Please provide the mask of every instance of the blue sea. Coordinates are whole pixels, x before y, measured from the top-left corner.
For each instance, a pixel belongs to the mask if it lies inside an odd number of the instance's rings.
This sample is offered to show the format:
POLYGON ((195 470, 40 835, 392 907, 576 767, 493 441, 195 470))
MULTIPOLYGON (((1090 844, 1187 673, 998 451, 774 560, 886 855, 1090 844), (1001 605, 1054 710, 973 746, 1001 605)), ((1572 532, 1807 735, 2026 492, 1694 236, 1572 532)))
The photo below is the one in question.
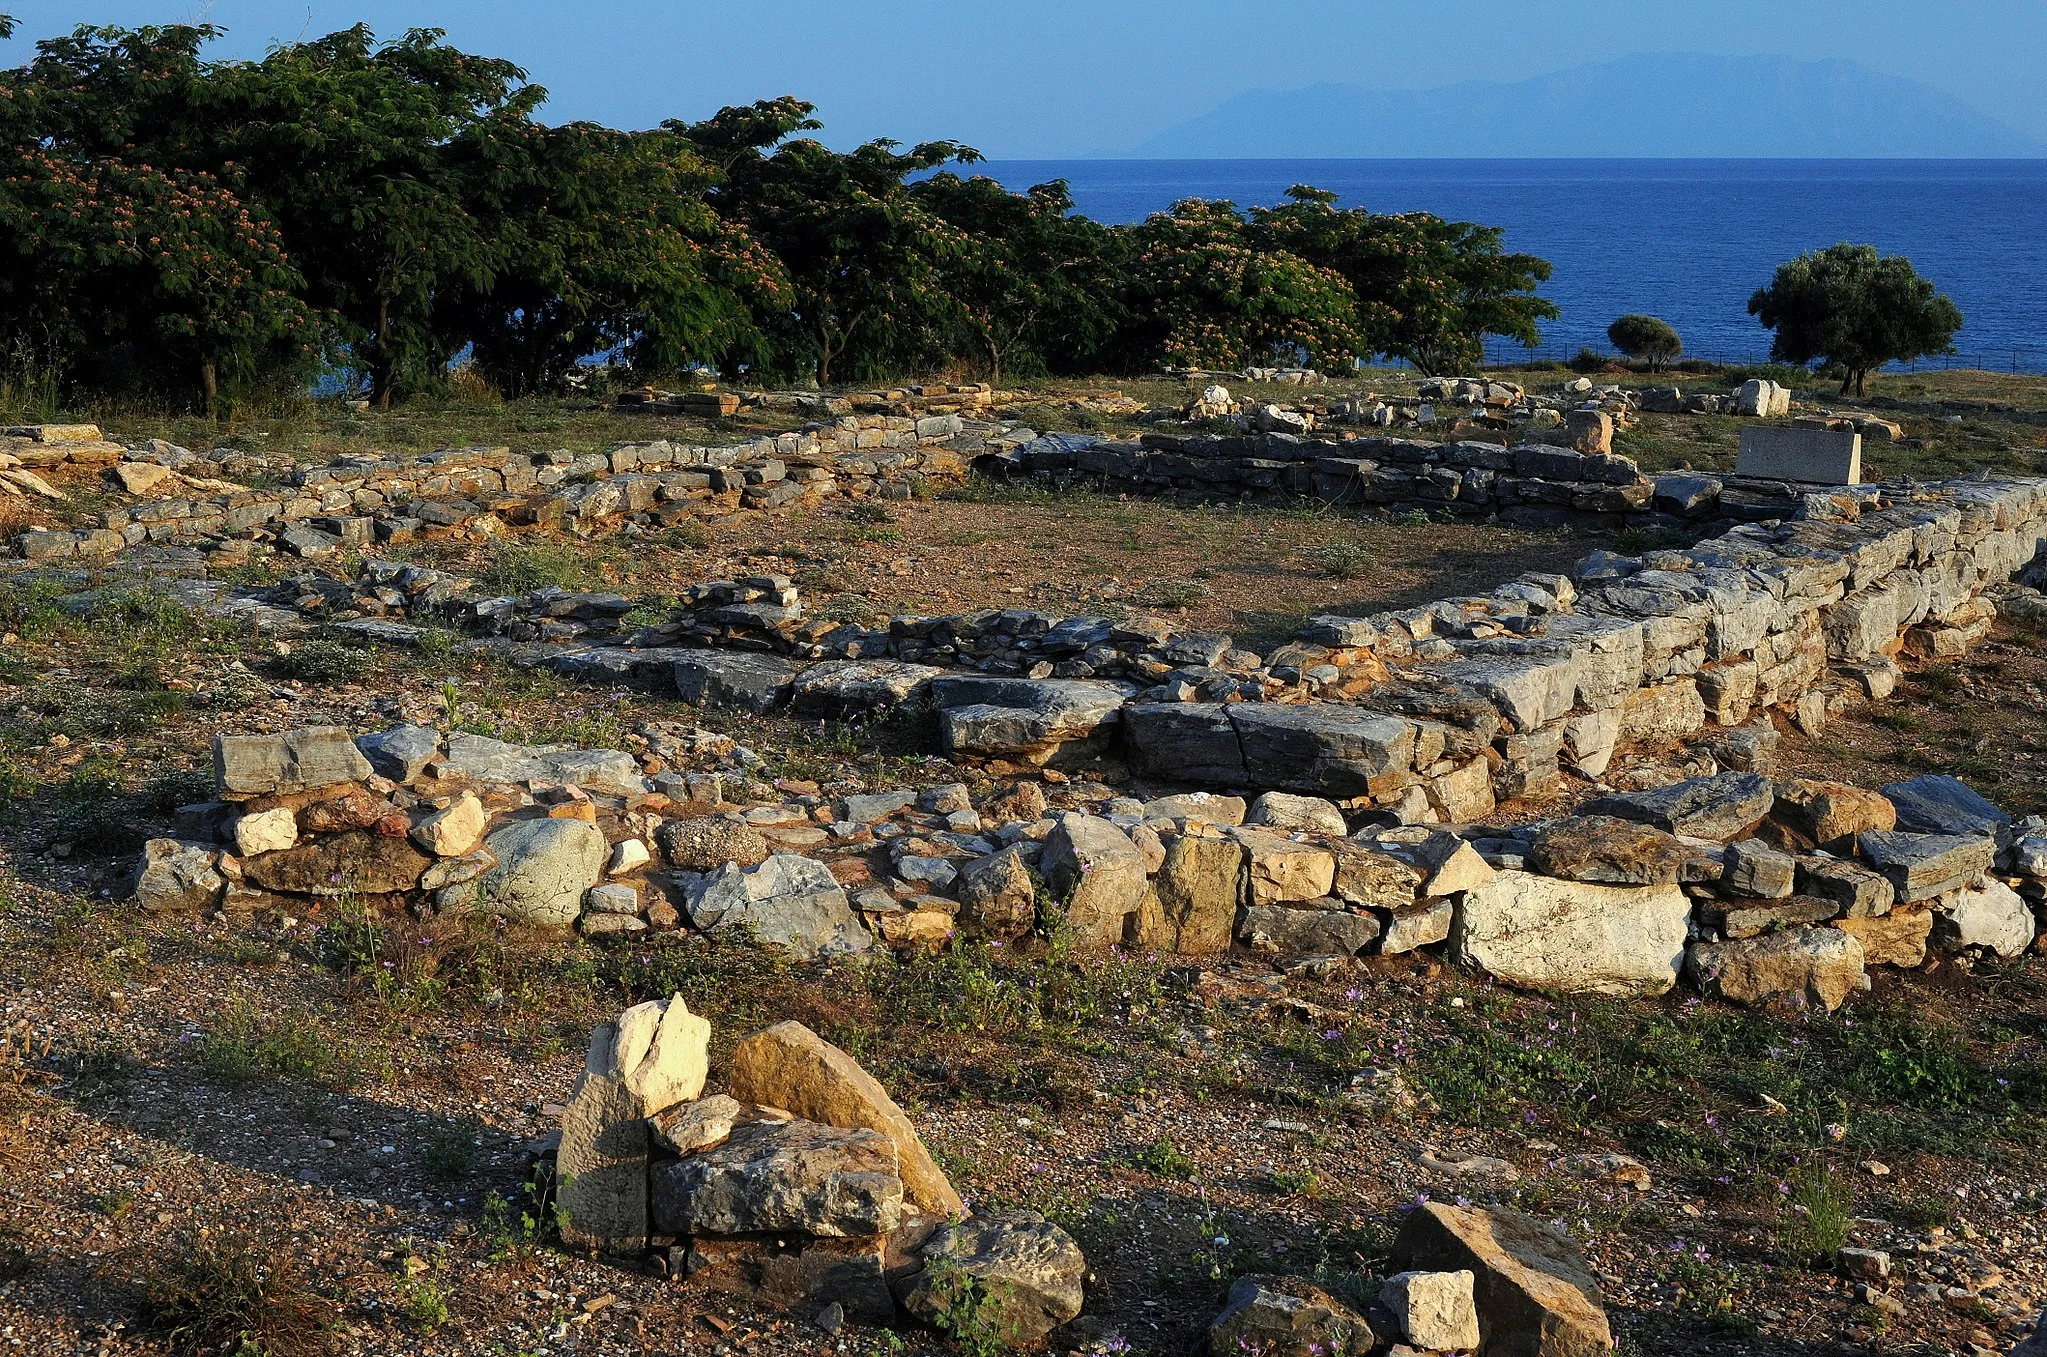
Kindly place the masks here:
MULTIPOLYGON (((1905 255, 1957 303, 1966 318, 1951 365, 2047 373, 2047 161, 1493 160, 995 161, 978 168, 1017 190, 1055 177, 1069 180, 1079 210, 1107 222, 1130 223, 1186 197, 1227 198, 1245 206, 1278 204, 1291 184, 1306 183, 1337 192, 1343 204, 1384 212, 1418 211, 1505 227, 1507 247, 1549 259, 1555 272, 1542 291, 1561 308, 1562 318, 1546 327, 1541 354, 1568 357, 1585 344, 1608 350, 1605 328, 1619 314, 1644 311, 1672 322, 1694 356, 1731 361, 1765 359, 1771 336, 1745 311, 1748 299, 1786 259, 1842 240, 1905 255)), ((1509 344, 1493 355, 1510 360, 1526 352, 1509 344)))

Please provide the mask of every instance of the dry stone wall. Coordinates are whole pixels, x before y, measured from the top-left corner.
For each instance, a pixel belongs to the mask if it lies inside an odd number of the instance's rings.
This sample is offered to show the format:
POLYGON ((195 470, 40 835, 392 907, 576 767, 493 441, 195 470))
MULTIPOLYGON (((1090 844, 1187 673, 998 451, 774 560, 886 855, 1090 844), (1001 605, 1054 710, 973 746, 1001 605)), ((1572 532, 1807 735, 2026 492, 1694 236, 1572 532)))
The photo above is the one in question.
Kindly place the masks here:
POLYGON ((156 496, 105 512, 98 529, 26 532, 11 543, 16 554, 36 561, 109 555, 142 544, 258 539, 310 560, 331 557, 343 550, 403 541, 436 529, 497 531, 509 527, 549 529, 585 536, 626 527, 650 528, 743 509, 776 509, 837 496, 909 498, 918 477, 939 480, 961 476, 968 461, 1013 436, 1000 427, 944 414, 923 416, 849 415, 803 430, 726 446, 701 446, 659 441, 621 445, 603 453, 518 455, 505 448, 450 449, 414 458, 351 459, 290 473, 279 488, 168 494, 188 479, 174 479, 156 496))
MULTIPOLYGON (((1040 926, 1039 882, 1063 904, 1064 925, 1083 943, 1202 955, 1238 947, 1292 964, 1335 967, 1355 956, 1433 949, 1503 982, 1548 990, 1653 996, 1683 981, 1730 1001, 1838 1006, 1875 965, 1918 966, 1932 947, 2013 957, 2033 947, 2047 895, 2047 821, 2017 822, 1954 779, 1929 775, 1877 791, 1734 770, 1591 800, 1572 817, 1511 827, 1396 825, 1312 795, 1168 793, 1143 799, 1095 782, 1024 779, 991 784, 977 797, 961 783, 832 796, 812 784, 759 782, 756 758, 708 731, 648 722, 619 751, 527 746, 410 725, 357 736, 332 727, 216 739, 217 800, 180 809, 179 835, 146 844, 133 889, 148 912, 228 911, 314 919, 339 906, 457 915, 475 912, 596 938, 684 929, 777 947, 799 959, 943 947, 956 936, 1012 941, 1040 926)), ((1311 757, 1296 728, 1256 723, 1294 708, 1241 703, 1231 709, 1247 751, 1311 757)))

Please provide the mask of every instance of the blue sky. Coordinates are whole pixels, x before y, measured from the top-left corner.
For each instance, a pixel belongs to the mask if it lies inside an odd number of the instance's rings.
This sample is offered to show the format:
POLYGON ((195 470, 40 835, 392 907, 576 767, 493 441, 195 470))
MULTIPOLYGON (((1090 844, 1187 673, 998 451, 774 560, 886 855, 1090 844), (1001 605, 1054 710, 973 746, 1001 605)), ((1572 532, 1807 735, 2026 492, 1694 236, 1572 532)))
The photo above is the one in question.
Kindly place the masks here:
POLYGON ((621 126, 649 126, 668 116, 702 117, 723 105, 794 92, 819 104, 834 145, 880 136, 961 139, 996 157, 1056 157, 1120 151, 1241 91, 1334 81, 1386 88, 1434 86, 1472 79, 1515 79, 1639 52, 1676 50, 1848 59, 1948 91, 2022 131, 2047 138, 2047 87, 2037 63, 2047 44, 2047 3, 2042 0, 1723 0, 1679 12, 1637 0, 1063 0, 873 0, 858 4, 771 0, 600 0, 575 6, 539 0, 101 0, 0 0, 22 23, 22 35, 0 47, 8 65, 28 58, 29 40, 84 23, 212 22, 230 30, 219 51, 256 56, 268 45, 365 21, 384 34, 415 25, 444 27, 462 47, 516 60, 552 92, 548 119, 589 118, 621 126))

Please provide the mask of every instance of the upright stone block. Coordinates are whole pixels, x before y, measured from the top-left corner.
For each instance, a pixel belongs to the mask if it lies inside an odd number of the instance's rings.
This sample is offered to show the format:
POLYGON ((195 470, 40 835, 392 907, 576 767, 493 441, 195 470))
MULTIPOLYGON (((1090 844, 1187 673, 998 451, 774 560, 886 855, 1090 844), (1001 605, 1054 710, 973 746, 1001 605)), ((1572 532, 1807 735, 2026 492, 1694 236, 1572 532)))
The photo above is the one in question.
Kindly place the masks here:
POLYGON ((1853 485, 1861 483, 1861 436, 1855 433, 1803 427, 1753 426, 1743 428, 1736 475, 1823 485, 1853 485))

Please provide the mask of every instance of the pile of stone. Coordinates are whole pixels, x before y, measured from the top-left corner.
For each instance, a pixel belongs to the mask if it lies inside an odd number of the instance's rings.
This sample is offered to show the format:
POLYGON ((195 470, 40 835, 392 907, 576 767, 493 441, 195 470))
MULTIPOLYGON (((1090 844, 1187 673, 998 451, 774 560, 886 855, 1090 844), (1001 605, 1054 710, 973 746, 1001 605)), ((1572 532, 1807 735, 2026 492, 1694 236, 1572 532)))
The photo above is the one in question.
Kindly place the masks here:
POLYGON ((1166 368, 1162 374, 1166 379, 1206 383, 1216 383, 1227 380, 1262 382, 1292 385, 1320 385, 1328 379, 1317 370, 1306 368, 1251 367, 1241 370, 1227 371, 1181 368, 1166 368))
POLYGON ((117 462, 125 453, 120 444, 106 440, 98 426, 90 424, 44 425, 0 426, 0 455, 8 459, 4 464, 8 469, 25 468, 35 471, 53 470, 66 466, 98 468, 117 462))
POLYGON ((1392 1246, 1391 1264, 1400 1270, 1380 1284, 1375 1304, 1364 1314, 1304 1278, 1253 1274, 1237 1278, 1209 1333, 1210 1352, 1284 1354, 1288 1357, 1384 1351, 1391 1357, 1438 1352, 1512 1353, 1519 1357, 1593 1357, 1614 1347, 1600 1286, 1575 1243, 1556 1228, 1516 1210, 1424 1203, 1410 1212, 1392 1246))
POLYGON ((637 1005, 594 1030, 584 1071, 566 1106, 552 1169, 565 1244, 615 1255, 657 1254, 674 1278, 715 1272, 808 1313, 830 1331, 846 1320, 885 1326, 906 1317, 942 1324, 955 1312, 955 1286, 974 1288, 985 1333, 1012 1347, 1033 1347, 1081 1312, 1086 1262, 1075 1242, 1057 1227, 1030 1213, 972 1215, 895 1101, 854 1059, 796 1022, 783 1022, 740 1040, 726 1072, 727 1093, 706 1094, 710 1024, 677 997, 637 1005))
POLYGON ((994 402, 996 392, 985 383, 929 384, 837 395, 815 391, 720 392, 714 389, 683 392, 663 391, 649 386, 619 393, 615 407, 628 412, 706 417, 731 417, 743 408, 792 411, 803 417, 832 418, 855 414, 908 416, 948 412, 957 413, 981 410, 994 402))
POLYGON ((683 927, 782 948, 801 960, 888 947, 935 950, 959 934, 1010 941, 1044 926, 1040 881, 1080 942, 1198 955, 1234 947, 1319 969, 1429 947, 1505 983, 1563 992, 1662 994, 1683 978, 1726 1000, 1838 1006, 1874 965, 1919 966, 1930 949, 2018 956, 2039 932, 2029 901, 2047 907, 2047 821, 2018 825, 1953 778, 1925 776, 1877 792, 1734 771, 1593 799, 1575 816, 1508 829, 1387 825, 1384 815, 1351 816, 1330 800, 1270 791, 1250 797, 1193 792, 1137 800, 1096 784, 1013 782, 975 799, 959 784, 830 799, 807 787, 781 791, 735 772, 729 740, 646 727, 637 752, 528 747, 404 726, 354 740, 333 727, 215 741, 219 800, 181 810, 182 837, 146 845, 135 890, 143 908, 313 915, 343 899, 414 913, 484 913, 601 937, 683 927), (706 758, 727 760, 723 773, 682 771, 706 758))

